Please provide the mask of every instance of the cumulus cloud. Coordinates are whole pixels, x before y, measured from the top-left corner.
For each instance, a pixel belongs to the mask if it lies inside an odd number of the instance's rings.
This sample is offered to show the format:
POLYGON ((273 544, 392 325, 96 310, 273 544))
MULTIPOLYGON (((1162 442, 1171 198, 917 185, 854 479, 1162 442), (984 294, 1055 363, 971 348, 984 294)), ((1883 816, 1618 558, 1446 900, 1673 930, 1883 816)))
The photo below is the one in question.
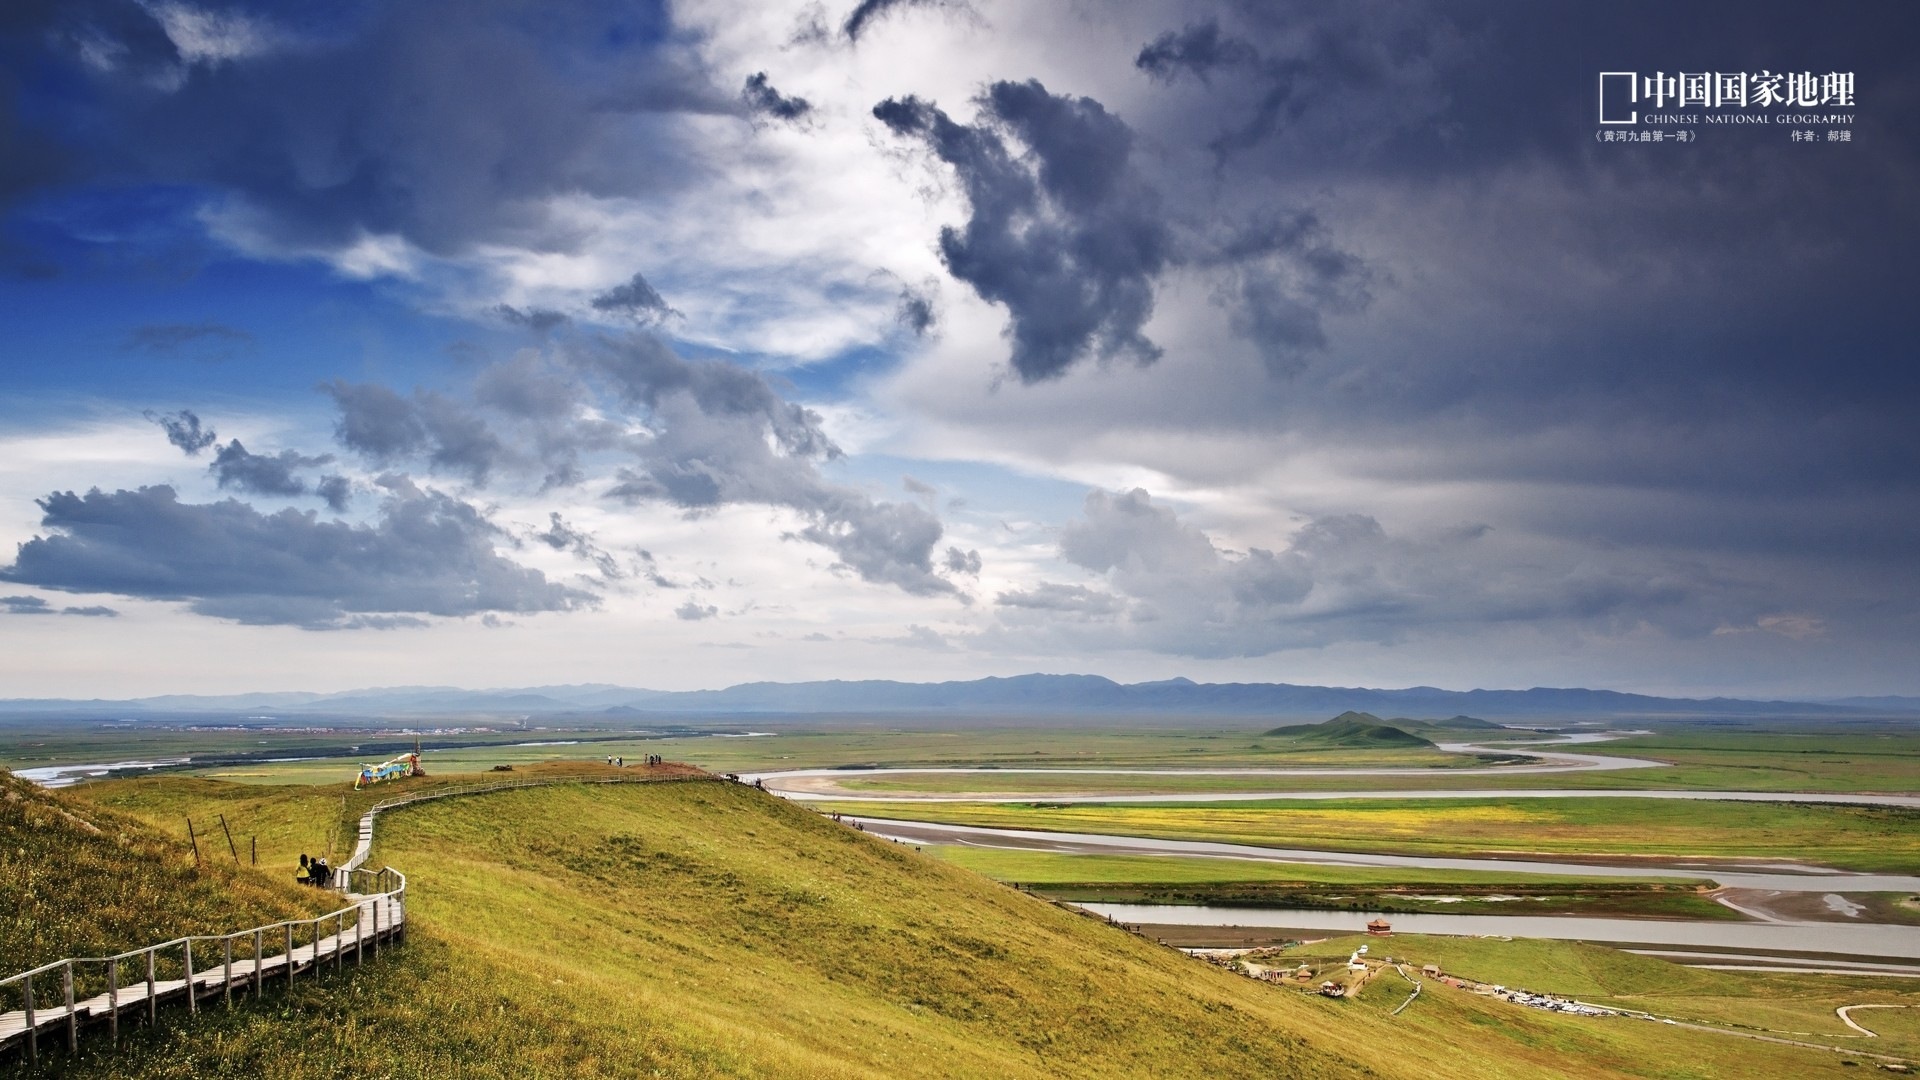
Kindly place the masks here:
MULTIPOLYGON (((686 360, 656 334, 641 331, 620 335, 565 334, 546 352, 527 352, 485 368, 473 378, 471 402, 428 391, 405 396, 378 384, 331 383, 322 388, 341 409, 335 432, 343 444, 382 466, 413 462, 484 485, 499 476, 540 475, 542 491, 605 476, 602 496, 632 505, 663 504, 695 515, 738 503, 790 508, 804 520, 788 537, 826 547, 855 577, 922 595, 958 593, 936 570, 933 556, 944 529, 934 513, 916 504, 885 502, 826 479, 819 468, 841 456, 815 411, 783 397, 763 376, 724 360, 686 360)), ((570 538, 555 546, 573 551, 570 538)))
POLYGON ((983 562, 978 550, 962 550, 956 546, 951 546, 946 549, 943 561, 945 568, 951 573, 970 576, 978 576, 983 568, 983 562))
POLYGON ((481 418, 460 403, 434 392, 418 391, 408 398, 380 384, 350 384, 336 380, 320 388, 335 400, 341 414, 334 431, 342 444, 382 466, 422 454, 434 469, 463 476, 479 486, 508 458, 508 448, 481 418))
POLYGON ((589 593, 550 582, 540 572, 514 563, 494 550, 505 534, 471 505, 393 477, 375 525, 321 521, 312 513, 288 509, 266 516, 237 499, 202 505, 182 502, 167 485, 80 495, 59 491, 39 500, 45 533, 20 545, 13 565, 0 570, 0 580, 73 592, 98 592, 181 603, 199 614, 251 624, 285 624, 309 629, 376 628, 423 624, 422 615, 447 617, 574 610, 596 602, 589 593))
POLYGON ((809 520, 794 536, 833 550, 839 562, 864 580, 896 586, 916 594, 953 593, 953 585, 933 572, 932 550, 944 532, 937 518, 916 504, 878 502, 860 492, 826 482, 816 467, 841 453, 821 428, 818 414, 781 398, 760 376, 723 362, 690 362, 679 359, 654 340, 599 343, 587 360, 631 403, 646 407, 653 436, 632 446, 633 464, 622 467, 608 495, 631 502, 656 501, 698 512, 734 502, 790 507, 809 520))
POLYGON ((162 428, 168 441, 189 456, 196 456, 217 440, 217 433, 210 427, 203 428, 200 418, 190 410, 183 409, 175 413, 159 414, 149 411, 143 413, 144 417, 162 428))
MULTIPOLYGON (((328 464, 334 460, 331 455, 307 456, 286 449, 275 455, 255 454, 247 450, 239 439, 235 439, 218 450, 210 468, 219 486, 261 495, 291 497, 307 494, 309 489, 305 480, 296 474, 300 471, 328 464)), ((335 500, 331 495, 323 495, 331 506, 335 500)))
POLYGON ((1091 589, 1084 586, 1043 582, 1030 589, 1002 592, 995 597, 995 604, 1002 607, 1060 613, 1091 618, 1112 616, 1124 610, 1125 602, 1112 594, 1091 589))
POLYGON ((347 478, 338 474, 322 477, 314 486, 314 494, 323 500, 329 509, 337 513, 345 512, 351 499, 353 491, 353 483, 347 478))
POLYGON ((1198 657, 1255 656, 1345 642, 1387 642, 1459 628, 1501 623, 1658 625, 1683 637, 1706 634, 1727 611, 1754 601, 1708 597, 1682 573, 1631 564, 1569 568, 1486 548, 1486 529, 1455 529, 1417 540, 1390 536, 1374 518, 1363 514, 1324 515, 1307 521, 1279 549, 1228 550, 1141 490, 1088 493, 1082 515, 1061 529, 1059 553, 1065 562, 1098 576, 1105 588, 1049 582, 1001 593, 994 599, 1003 631, 1067 638, 1081 646, 1130 647, 1198 657))
POLYGON ((674 610, 675 616, 681 620, 690 621, 700 621, 718 616, 719 612, 716 606, 700 604, 697 600, 690 598, 674 610))

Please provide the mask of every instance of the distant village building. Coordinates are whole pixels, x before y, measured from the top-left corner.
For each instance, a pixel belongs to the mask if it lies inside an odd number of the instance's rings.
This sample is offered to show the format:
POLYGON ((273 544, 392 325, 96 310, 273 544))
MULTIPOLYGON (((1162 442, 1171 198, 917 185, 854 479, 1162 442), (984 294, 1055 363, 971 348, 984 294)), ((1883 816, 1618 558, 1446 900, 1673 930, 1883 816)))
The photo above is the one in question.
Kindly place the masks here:
POLYGON ((1422 966, 1422 974, 1429 977, 1437 978, 1441 976, 1442 972, 1441 968, 1436 964, 1429 963, 1422 966))
POLYGON ((1381 936, 1391 935, 1391 926, 1385 919, 1373 919, 1366 925, 1366 933, 1370 935, 1381 936))

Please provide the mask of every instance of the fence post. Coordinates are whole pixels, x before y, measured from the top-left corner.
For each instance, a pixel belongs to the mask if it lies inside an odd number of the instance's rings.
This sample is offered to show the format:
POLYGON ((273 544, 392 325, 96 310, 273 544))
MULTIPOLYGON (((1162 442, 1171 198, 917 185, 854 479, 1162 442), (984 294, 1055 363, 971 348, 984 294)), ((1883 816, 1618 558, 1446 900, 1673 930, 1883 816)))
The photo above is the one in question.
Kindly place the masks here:
POLYGON ((256 1002, 261 995, 263 988, 262 964, 263 956, 263 929, 256 928, 253 934, 253 953, 254 965, 252 973, 252 989, 256 1002))
POLYGON ((29 975, 23 980, 25 1020, 30 1064, 38 1065, 36 1013, 33 994, 33 977, 29 975))
POLYGON ((190 838, 196 862, 196 868, 200 867, 200 855, 197 845, 197 837, 190 817, 188 817, 187 822, 190 838))
POLYGON ((119 958, 115 957, 108 960, 108 993, 110 1012, 110 1033, 113 1044, 117 1046, 118 1036, 119 992, 119 958))
POLYGON ((146 978, 147 1002, 150 1025, 157 1024, 157 1002, 155 992, 155 948, 150 947, 146 952, 146 978))
POLYGON ((230 851, 235 861, 236 865, 238 864, 237 851, 229 828, 224 818, 224 814, 220 814, 219 819, 223 832, 229 845, 230 851))
POLYGON ((197 1013, 197 996, 195 992, 191 942, 193 938, 189 937, 183 941, 183 958, 184 980, 190 1014, 197 1013))
POLYGON ((73 978, 73 960, 68 960, 63 971, 63 985, 68 1033, 68 1047, 70 1053, 77 1052, 77 1019, 75 1015, 75 1008, 73 978))
POLYGON ((294 933, 292 921, 285 924, 285 953, 287 968, 287 982, 289 991, 293 988, 295 959, 294 952, 294 933))
POLYGON ((229 1011, 232 1007, 232 935, 228 935, 223 940, 223 989, 225 1005, 229 1011))
POLYGON ((344 944, 344 910, 336 913, 336 925, 334 939, 333 955, 336 973, 341 970, 343 963, 342 953, 344 944))

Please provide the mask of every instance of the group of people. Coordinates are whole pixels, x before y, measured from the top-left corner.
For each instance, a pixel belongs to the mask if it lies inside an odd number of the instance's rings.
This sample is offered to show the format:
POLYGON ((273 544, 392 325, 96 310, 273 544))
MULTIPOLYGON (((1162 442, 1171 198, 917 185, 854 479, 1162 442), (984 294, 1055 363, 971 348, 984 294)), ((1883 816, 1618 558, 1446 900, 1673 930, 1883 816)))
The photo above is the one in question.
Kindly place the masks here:
POLYGON ((324 857, 309 858, 307 854, 303 853, 299 856, 300 870, 296 877, 297 882, 318 887, 325 887, 331 884, 333 871, 324 857))
MULTIPOLYGON (((659 755, 647 755, 644 760, 645 766, 658 766, 663 764, 663 758, 659 755)), ((617 767, 625 767, 624 757, 616 756, 610 756, 606 758, 606 764, 617 767)))

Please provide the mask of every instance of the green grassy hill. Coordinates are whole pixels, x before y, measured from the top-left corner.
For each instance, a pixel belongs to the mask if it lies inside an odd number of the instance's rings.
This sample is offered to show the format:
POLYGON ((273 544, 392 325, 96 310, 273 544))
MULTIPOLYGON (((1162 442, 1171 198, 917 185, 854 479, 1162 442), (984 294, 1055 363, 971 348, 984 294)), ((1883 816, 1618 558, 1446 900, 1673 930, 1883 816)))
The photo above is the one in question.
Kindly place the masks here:
POLYGON ((1277 728, 1266 732, 1267 736, 1288 738, 1303 747, 1383 748, 1433 748, 1433 741, 1391 725, 1372 714, 1350 711, 1316 725, 1277 728))
POLYGON ((100 956, 190 933, 221 933, 333 909, 326 896, 271 877, 236 865, 223 843, 216 857, 208 848, 198 869, 189 845, 133 817, 35 786, 0 770, 0 970, 0 977, 68 956, 100 956))
MULTIPOLYGON (((366 970, 302 983, 288 997, 140 1035, 116 1055, 95 1046, 59 1072, 75 1077, 535 1077, 610 1076, 873 1077, 1440 1077, 1845 1075, 1829 1054, 1680 1033, 1648 1023, 1606 1025, 1438 992, 1395 1019, 1388 998, 1332 1001, 1246 979, 741 785, 699 780, 645 785, 544 787, 420 804, 382 816, 374 859, 406 869, 412 891, 409 941, 366 970)), ((248 787, 252 819, 289 836, 330 829, 343 808, 339 791, 275 792, 248 787)), ((135 785, 95 784, 87 797, 117 800, 164 824, 185 806, 228 797, 207 781, 155 778, 135 785)))

